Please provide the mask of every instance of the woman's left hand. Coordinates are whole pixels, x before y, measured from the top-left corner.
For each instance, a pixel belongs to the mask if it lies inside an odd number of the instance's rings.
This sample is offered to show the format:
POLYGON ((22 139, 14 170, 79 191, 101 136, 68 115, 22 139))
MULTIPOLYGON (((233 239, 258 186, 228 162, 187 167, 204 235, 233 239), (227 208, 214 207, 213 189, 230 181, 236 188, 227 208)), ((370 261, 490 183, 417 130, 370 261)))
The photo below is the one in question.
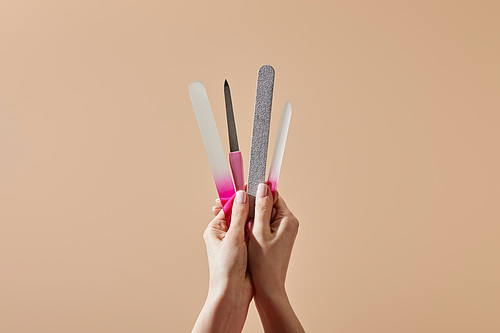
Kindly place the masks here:
POLYGON ((230 228, 228 228, 222 209, 218 209, 217 215, 209 224, 204 233, 204 238, 207 250, 210 274, 209 291, 205 305, 200 314, 192 332, 241 332, 245 321, 249 305, 254 293, 251 279, 247 269, 248 256, 245 229, 249 210, 248 197, 245 191, 238 191, 233 203, 230 228))

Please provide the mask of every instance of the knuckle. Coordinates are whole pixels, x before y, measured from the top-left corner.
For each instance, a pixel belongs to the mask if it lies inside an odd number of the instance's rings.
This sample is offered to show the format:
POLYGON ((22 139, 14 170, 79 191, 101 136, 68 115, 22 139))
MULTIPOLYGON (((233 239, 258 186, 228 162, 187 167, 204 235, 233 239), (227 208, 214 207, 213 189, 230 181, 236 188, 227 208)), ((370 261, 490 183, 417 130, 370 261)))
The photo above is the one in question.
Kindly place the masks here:
POLYGON ((202 237, 203 235, 203 239, 206 241, 209 237, 209 227, 207 227, 204 231, 202 237))
POLYGON ((255 206, 255 210, 259 211, 260 212, 265 212, 267 209, 267 205, 264 203, 260 204, 258 204, 255 206))
POLYGON ((245 210, 245 206, 235 205, 234 205, 232 209, 235 216, 239 216, 243 215, 245 210))
POLYGON ((294 230, 298 230, 299 226, 299 221, 296 217, 292 215, 290 218, 289 223, 290 227, 294 230))

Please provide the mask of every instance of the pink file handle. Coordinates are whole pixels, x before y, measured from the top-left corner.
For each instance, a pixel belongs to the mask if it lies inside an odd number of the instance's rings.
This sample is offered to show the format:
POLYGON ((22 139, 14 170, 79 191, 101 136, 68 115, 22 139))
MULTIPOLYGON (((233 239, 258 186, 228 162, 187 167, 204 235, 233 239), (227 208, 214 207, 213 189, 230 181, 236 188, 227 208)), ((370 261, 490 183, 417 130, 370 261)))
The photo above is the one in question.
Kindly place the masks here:
POLYGON ((235 191, 233 185, 232 179, 226 177, 220 178, 215 176, 214 178, 223 209, 225 217, 228 227, 229 227, 231 219, 233 201, 235 197, 235 191))
POLYGON ((223 205, 223 209, 225 217, 228 227, 229 227, 231 222, 232 208, 233 203, 235 196, 234 194, 233 196, 228 199, 221 199, 221 203, 225 201, 225 202, 223 205))
POLYGON ((229 159, 235 186, 236 187, 236 191, 240 190, 244 190, 244 175, 243 162, 242 155, 240 151, 235 151, 237 152, 230 152, 229 155, 229 159))

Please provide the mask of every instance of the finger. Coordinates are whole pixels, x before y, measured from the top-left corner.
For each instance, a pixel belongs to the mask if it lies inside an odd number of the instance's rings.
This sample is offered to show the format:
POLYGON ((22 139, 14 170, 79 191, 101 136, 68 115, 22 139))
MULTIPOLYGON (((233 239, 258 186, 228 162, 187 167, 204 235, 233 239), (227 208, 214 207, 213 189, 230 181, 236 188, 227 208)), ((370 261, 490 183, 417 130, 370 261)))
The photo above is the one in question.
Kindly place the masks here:
POLYGON ((271 192, 273 196, 273 204, 276 203, 278 195, 278 193, 277 189, 275 189, 273 190, 271 186, 272 185, 270 181, 268 180, 269 181, 265 184, 267 184, 271 190, 271 192))
MULTIPOLYGON (((278 191, 276 190, 273 194, 273 206, 271 216, 271 221, 275 221, 276 219, 278 210, 277 209, 275 205, 278 199, 279 195, 278 191)), ((271 232, 275 231, 274 230, 273 227, 273 223, 271 223, 271 232)))
POLYGON ((214 206, 213 205, 212 210, 213 215, 217 216, 222 209, 222 207, 214 206))
POLYGON ((221 208, 214 219, 215 220, 219 220, 217 221, 221 220, 225 222, 227 224, 225 220, 225 215, 223 209, 221 208))
POLYGON ((223 207, 221 202, 219 198, 215 199, 215 201, 216 205, 212 207, 212 212, 214 216, 218 215, 218 214, 223 207))
POLYGON ((299 221, 289 209, 286 204, 282 197, 279 197, 275 205, 277 211, 277 215, 279 214, 282 218, 279 226, 278 227, 280 230, 287 231, 287 230, 292 231, 296 234, 298 230, 299 225, 299 221))
POLYGON ((265 184, 259 184, 256 197, 255 209, 254 220, 254 224, 253 229, 256 235, 261 235, 261 236, 270 234, 270 221, 273 205, 273 199, 272 194, 269 187, 265 184))
POLYGON ((299 222, 297 218, 292 214, 290 212, 290 215, 281 220, 280 224, 278 225, 276 229, 276 233, 277 237, 282 238, 284 237, 293 243, 297 235, 299 227, 299 222))
POLYGON ((224 212, 221 210, 214 219, 210 222, 205 230, 203 235, 206 242, 217 240, 219 241, 223 239, 225 235, 228 230, 227 223, 224 217, 224 212))
POLYGON ((232 207, 231 222, 228 232, 228 235, 235 238, 235 239, 244 240, 245 234, 245 224, 247 220, 249 208, 248 197, 245 191, 241 190, 236 192, 232 207))
POLYGON ((245 241, 249 242, 248 241, 252 230, 253 223, 253 219, 247 219, 247 221, 245 225, 245 241))
POLYGON ((277 210, 274 206, 272 209, 271 217, 271 221, 274 221, 276 218, 277 214, 277 210))
MULTIPOLYGON (((276 201, 274 205, 278 211, 284 211, 289 212, 289 210, 285 202, 281 196, 277 195, 276 197, 276 201)), ((277 191, 276 193, 278 193, 277 191)))

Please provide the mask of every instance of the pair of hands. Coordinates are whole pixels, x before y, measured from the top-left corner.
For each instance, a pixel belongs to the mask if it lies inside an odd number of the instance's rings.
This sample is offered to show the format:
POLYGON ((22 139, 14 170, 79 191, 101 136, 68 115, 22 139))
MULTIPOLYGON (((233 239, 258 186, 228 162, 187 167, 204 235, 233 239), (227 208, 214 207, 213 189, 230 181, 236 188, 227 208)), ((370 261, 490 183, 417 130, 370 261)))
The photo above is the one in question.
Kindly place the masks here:
POLYGON ((249 207, 249 200, 245 191, 238 191, 233 203, 230 228, 228 227, 219 201, 212 209, 215 217, 209 224, 204 233, 209 263, 210 281, 207 299, 192 332, 240 332, 244 325, 249 305, 253 297, 266 332, 303 332, 303 328, 292 309, 285 290, 285 280, 292 249, 298 230, 298 221, 277 192, 273 195, 267 184, 260 184, 257 191, 254 220, 247 224, 249 207))

